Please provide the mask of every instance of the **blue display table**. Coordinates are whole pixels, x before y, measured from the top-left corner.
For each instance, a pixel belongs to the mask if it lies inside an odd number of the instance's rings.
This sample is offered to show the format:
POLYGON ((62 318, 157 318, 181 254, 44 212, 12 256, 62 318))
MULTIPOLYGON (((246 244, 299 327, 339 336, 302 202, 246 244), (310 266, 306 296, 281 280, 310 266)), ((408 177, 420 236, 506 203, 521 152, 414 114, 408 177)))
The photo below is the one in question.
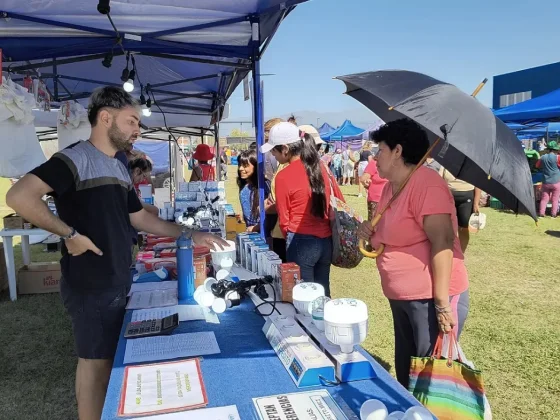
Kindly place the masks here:
MULTIPOLYGON (((189 332, 214 331, 222 353, 203 357, 201 368, 209 402, 208 407, 236 405, 242 419, 258 419, 251 398, 295 392, 309 389, 297 389, 261 330, 265 319, 254 311, 254 304, 247 298, 240 306, 229 310, 219 316, 220 324, 211 324, 204 321, 194 321, 182 322, 173 333, 189 332)), ((357 415, 364 401, 374 398, 383 401, 391 411, 399 410, 404 411, 411 406, 419 404, 395 379, 364 351, 365 356, 371 361, 378 379, 351 382, 337 386, 326 387, 336 400, 343 400, 357 415)), ((122 388, 124 371, 123 360, 126 342, 122 331, 115 358, 102 417, 103 420, 117 419, 117 409, 122 388)), ((131 314, 128 310, 124 324, 131 320, 131 314)), ((370 327, 370 334, 374 333, 370 327)))

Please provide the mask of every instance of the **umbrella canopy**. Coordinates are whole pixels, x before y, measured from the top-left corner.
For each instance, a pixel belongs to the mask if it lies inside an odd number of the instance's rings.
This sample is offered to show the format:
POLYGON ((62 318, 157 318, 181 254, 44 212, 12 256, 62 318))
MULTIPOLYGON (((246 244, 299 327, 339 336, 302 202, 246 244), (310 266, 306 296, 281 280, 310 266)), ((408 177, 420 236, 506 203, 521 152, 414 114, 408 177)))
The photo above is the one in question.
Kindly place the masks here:
POLYGON ((452 85, 416 72, 395 70, 363 73, 338 77, 346 84, 347 93, 387 122, 406 117, 415 121, 425 129, 432 144, 439 138, 446 139, 439 142, 432 153, 432 157, 458 178, 468 182, 497 198, 508 208, 518 213, 527 213, 537 220, 533 185, 529 166, 521 145, 514 133, 487 108, 472 97, 452 85))

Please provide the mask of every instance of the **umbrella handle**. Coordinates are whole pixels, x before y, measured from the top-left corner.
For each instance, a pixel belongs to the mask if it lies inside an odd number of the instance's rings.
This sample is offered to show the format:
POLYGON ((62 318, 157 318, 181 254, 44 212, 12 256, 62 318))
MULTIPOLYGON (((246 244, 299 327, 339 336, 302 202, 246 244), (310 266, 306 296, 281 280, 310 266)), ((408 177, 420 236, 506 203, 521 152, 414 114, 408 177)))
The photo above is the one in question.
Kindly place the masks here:
MULTIPOLYGON (((367 251, 365 248, 365 242, 362 238, 359 241, 359 249, 360 251, 365 257, 372 258, 372 259, 376 258, 383 252, 385 247, 384 244, 380 244, 377 250, 367 251)), ((378 224, 381 219, 382 213, 378 213, 373 219, 371 222, 371 226, 374 227, 378 224)))

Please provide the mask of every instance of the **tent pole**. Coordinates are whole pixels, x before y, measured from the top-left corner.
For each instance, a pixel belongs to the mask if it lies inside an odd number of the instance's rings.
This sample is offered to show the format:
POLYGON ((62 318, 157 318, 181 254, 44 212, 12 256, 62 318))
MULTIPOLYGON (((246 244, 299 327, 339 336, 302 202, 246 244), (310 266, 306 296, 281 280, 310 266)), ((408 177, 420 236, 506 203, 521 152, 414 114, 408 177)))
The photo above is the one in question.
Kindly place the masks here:
MULTIPOLYGON (((261 237, 265 238, 265 232, 264 228, 265 224, 265 217, 264 198, 265 192, 264 161, 264 157, 259 148, 264 144, 263 125, 264 123, 263 118, 262 95, 260 77, 260 60, 255 57, 253 64, 253 88, 254 96, 253 101, 255 120, 255 132, 257 143, 257 159, 258 175, 260 224, 260 231, 261 237)), ((254 40, 258 49, 259 40, 252 39, 254 40)))
POLYGON ((168 137, 169 157, 170 180, 169 185, 169 190, 170 202, 173 203, 172 187, 173 183, 173 170, 171 147, 172 141, 172 137, 170 134, 168 137))
MULTIPOLYGON (((221 182, 221 166, 220 157, 219 130, 219 122, 215 122, 217 123, 214 125, 215 147, 216 154, 215 158, 216 162, 216 172, 217 180, 221 182)), ((219 106, 218 108, 218 119, 219 117, 219 106)))

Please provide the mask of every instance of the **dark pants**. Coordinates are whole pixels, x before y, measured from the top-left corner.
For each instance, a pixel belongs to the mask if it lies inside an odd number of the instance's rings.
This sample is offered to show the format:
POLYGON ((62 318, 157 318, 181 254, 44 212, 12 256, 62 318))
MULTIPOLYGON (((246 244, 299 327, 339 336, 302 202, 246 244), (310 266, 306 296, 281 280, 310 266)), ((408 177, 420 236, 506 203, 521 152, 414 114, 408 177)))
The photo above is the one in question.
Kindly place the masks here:
MULTIPOLYGON (((432 354, 434 346, 439 334, 439 329, 433 299, 407 301, 403 300, 389 300, 393 317, 395 344, 395 369, 398 382, 408 389, 410 366, 411 357, 426 357, 432 354)), ((451 305, 456 322, 458 321, 456 334, 458 339, 467 316, 469 307, 469 294, 468 290, 459 295, 451 298, 451 305)))
POLYGON ((71 318, 76 351, 79 358, 86 359, 113 359, 115 354, 124 318, 127 295, 131 286, 122 286, 108 289, 94 290, 79 290, 72 287, 62 278, 60 294, 67 312, 71 318))
POLYGON ((284 263, 286 262, 286 241, 285 239, 277 238, 272 238, 272 250, 279 256, 280 260, 284 263))
POLYGON ((330 284, 329 280, 332 257, 332 237, 320 238, 312 235, 300 234, 288 232, 286 243, 287 247, 286 258, 288 262, 293 262, 299 265, 300 269, 301 279, 307 282, 315 282, 321 284, 325 289, 325 295, 330 297, 330 284))

